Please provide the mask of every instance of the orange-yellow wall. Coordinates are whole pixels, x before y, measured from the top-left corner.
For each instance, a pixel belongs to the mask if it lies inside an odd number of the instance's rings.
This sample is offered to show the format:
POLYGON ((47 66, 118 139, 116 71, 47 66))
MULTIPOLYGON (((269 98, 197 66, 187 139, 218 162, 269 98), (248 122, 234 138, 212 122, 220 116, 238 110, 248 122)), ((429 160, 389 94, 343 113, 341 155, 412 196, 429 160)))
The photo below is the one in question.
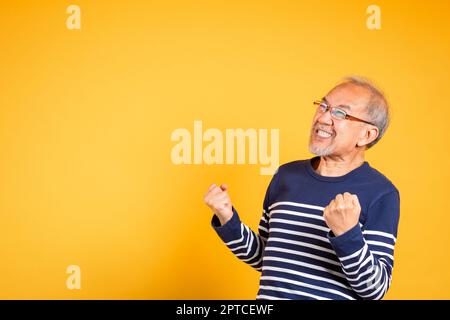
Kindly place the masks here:
POLYGON ((259 274, 233 256, 210 227, 211 211, 203 204, 203 196, 210 183, 228 183, 232 200, 244 222, 257 231, 264 193, 271 176, 259 175, 260 165, 173 165, 171 133, 178 128, 193 130, 194 120, 202 120, 204 128, 278 128, 280 132, 280 163, 308 157, 307 142, 313 111, 311 102, 325 94, 343 75, 358 74, 374 79, 385 91, 393 108, 392 124, 382 142, 367 153, 367 161, 390 178, 401 192, 401 215, 392 285, 387 299, 417 299, 450 298, 449 163, 450 2, 446 1, 190 1, 41 1, 12 1, 0 3, 0 298, 115 299, 178 299, 255 298, 259 274), (66 7, 73 3, 81 7, 81 30, 66 29, 66 7), (368 30, 366 8, 371 4, 380 5, 382 30, 368 30), (68 264, 81 267, 81 290, 68 290, 66 284, 68 264))

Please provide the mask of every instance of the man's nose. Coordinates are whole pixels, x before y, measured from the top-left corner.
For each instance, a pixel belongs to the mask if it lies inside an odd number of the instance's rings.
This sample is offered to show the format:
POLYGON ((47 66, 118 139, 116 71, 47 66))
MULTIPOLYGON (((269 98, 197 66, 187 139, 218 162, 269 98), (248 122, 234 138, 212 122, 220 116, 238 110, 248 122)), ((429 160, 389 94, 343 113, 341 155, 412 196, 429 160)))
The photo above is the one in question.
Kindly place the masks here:
POLYGON ((330 110, 326 111, 328 112, 322 113, 321 113, 317 119, 317 122, 328 125, 333 125, 333 120, 331 116, 330 110))

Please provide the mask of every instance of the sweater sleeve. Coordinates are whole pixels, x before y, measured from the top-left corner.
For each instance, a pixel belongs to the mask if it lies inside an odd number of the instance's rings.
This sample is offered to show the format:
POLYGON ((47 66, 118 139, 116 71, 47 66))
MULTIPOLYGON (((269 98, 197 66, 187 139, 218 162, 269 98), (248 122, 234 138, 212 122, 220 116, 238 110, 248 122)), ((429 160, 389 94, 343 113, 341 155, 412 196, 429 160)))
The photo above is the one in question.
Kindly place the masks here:
POLYGON ((391 282, 394 263, 394 248, 397 236, 397 232, 399 220, 399 215, 400 197, 397 189, 394 190, 382 196, 369 207, 366 222, 362 227, 358 224, 347 232, 339 236, 335 237, 330 230, 328 237, 330 242, 338 257, 347 280, 352 288, 362 299, 373 300, 382 299, 390 286, 391 282))
POLYGON ((211 225, 221 239, 232 253, 242 261, 246 263, 258 271, 262 271, 262 260, 269 233, 269 210, 270 198, 273 193, 274 185, 278 170, 277 170, 270 183, 267 189, 263 203, 262 215, 259 222, 258 233, 256 233, 245 224, 241 220, 237 211, 234 206, 232 207, 233 213, 232 218, 223 225, 221 226, 220 222, 217 216, 214 214, 211 221, 211 225))

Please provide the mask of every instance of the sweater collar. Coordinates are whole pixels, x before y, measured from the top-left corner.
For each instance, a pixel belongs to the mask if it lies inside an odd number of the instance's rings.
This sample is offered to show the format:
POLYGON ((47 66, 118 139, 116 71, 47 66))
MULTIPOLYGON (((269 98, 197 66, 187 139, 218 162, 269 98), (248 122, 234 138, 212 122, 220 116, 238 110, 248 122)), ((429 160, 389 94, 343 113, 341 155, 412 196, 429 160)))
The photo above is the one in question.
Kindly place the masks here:
POLYGON ((320 158, 319 156, 316 156, 306 161, 306 168, 308 173, 314 178, 318 180, 329 182, 338 182, 346 180, 357 175, 365 170, 369 167, 369 163, 365 160, 363 164, 344 175, 340 176, 324 176, 317 173, 314 169, 312 165, 312 163, 320 158))

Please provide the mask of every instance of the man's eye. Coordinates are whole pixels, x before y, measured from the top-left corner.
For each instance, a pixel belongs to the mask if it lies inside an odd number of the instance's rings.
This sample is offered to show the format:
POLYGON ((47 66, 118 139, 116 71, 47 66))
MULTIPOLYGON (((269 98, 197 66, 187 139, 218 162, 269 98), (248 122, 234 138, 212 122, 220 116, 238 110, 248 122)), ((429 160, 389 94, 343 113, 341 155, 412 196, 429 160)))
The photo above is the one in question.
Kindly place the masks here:
POLYGON ((346 117, 346 113, 343 111, 339 109, 334 109, 333 112, 333 114, 336 118, 341 119, 345 119, 346 117))

